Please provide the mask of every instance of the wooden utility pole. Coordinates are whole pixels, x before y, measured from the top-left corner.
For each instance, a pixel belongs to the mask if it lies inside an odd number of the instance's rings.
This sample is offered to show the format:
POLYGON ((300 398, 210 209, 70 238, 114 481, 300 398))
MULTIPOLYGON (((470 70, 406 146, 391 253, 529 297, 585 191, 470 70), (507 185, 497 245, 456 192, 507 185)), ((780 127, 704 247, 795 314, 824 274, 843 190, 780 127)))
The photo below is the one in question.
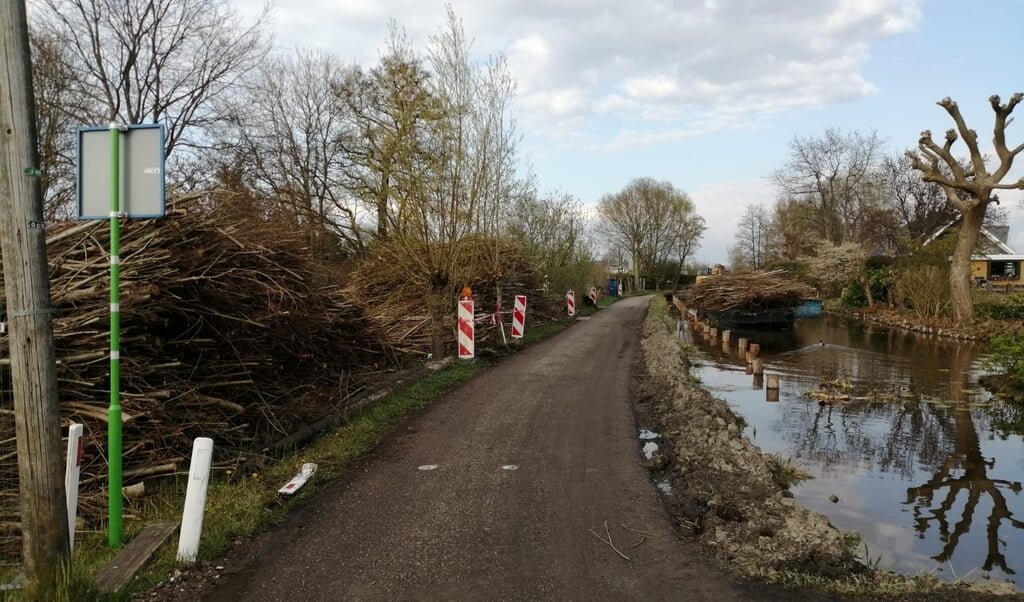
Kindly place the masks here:
POLYGON ((0 5, 0 244, 9 328, 9 342, 16 426, 24 568, 28 592, 42 594, 54 585, 56 575, 69 558, 69 538, 63 476, 63 466, 45 234, 43 215, 26 9, 25 0, 1 0, 0 5))

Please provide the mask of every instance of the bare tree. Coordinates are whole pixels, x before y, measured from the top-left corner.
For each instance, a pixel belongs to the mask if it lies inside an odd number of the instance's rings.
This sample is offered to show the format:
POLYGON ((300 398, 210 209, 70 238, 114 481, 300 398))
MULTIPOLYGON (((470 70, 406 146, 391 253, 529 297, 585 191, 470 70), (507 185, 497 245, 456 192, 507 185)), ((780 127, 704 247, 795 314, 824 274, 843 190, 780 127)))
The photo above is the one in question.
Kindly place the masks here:
POLYGON ((44 205, 44 215, 49 222, 71 217, 74 213, 73 203, 75 188, 76 161, 75 152, 75 130, 80 124, 74 116, 85 111, 84 100, 74 93, 73 85, 75 75, 68 66, 65 56, 66 51, 60 40, 43 32, 34 32, 30 37, 32 52, 33 85, 36 101, 36 120, 39 136, 40 167, 41 171, 40 184, 44 205))
POLYGON ((761 205, 748 205, 744 213, 738 222, 735 237, 735 245, 731 254, 733 269, 748 268, 756 270, 762 267, 768 256, 768 247, 770 239, 771 221, 768 211, 761 205))
POLYGON ((990 96, 989 102, 995 115, 992 142, 999 163, 991 173, 978 144, 977 133, 968 127, 956 102, 946 98, 938 102, 954 121, 956 128, 946 131, 944 144, 940 146, 934 142, 930 130, 923 131, 918 144, 918 151, 908 151, 907 155, 915 169, 921 172, 924 180, 941 186, 948 202, 960 212, 961 219, 957 246, 950 267, 950 286, 955 318, 960 322, 972 319, 974 314, 970 262, 989 204, 997 201, 993 191, 1004 189, 1024 189, 1024 177, 1015 182, 1003 183, 1017 155, 1024 151, 1024 143, 1010 149, 1006 143, 1005 130, 1012 121, 1011 113, 1024 97, 1023 93, 1015 93, 1006 104, 1002 104, 999 95, 990 96), (967 148, 971 163, 967 169, 953 155, 953 146, 961 138, 967 148))
POLYGON ((179 146, 197 144, 204 129, 218 118, 210 101, 229 90, 241 76, 257 66, 269 50, 269 40, 262 30, 267 9, 252 23, 243 22, 227 0, 36 0, 33 26, 48 37, 58 40, 65 50, 66 68, 75 75, 72 90, 83 102, 74 115, 79 125, 96 125, 118 120, 128 123, 163 123, 166 128, 166 150, 168 157, 179 146))
POLYGON ((669 253, 678 263, 673 288, 679 281, 683 273, 686 261, 700 246, 700 242, 707 228, 704 218, 698 215, 691 213, 676 224, 676 240, 669 253))
POLYGON ((840 244, 857 233, 860 219, 866 209, 880 201, 874 174, 881 152, 883 142, 874 131, 866 135, 858 132, 846 134, 830 127, 821 138, 794 137, 790 144, 790 160, 773 174, 774 183, 782 196, 806 205, 814 218, 813 227, 819 236, 836 244, 840 244))
POLYGON ((899 157, 887 157, 879 164, 879 177, 883 191, 897 215, 898 220, 906 230, 906 234, 910 240, 921 242, 925 241, 937 231, 957 218, 958 212, 947 200, 944 193, 939 185, 924 181, 918 171, 914 170, 910 159, 904 155, 899 157))
POLYGON ((337 57, 318 51, 297 51, 292 55, 270 57, 248 76, 238 94, 232 97, 223 108, 224 123, 215 130, 219 140, 216 153, 220 161, 239 165, 247 184, 264 195, 264 202, 275 206, 309 234, 311 248, 325 253, 334 247, 333 241, 340 239, 348 252, 359 252, 365 246, 358 206, 344 187, 346 160, 339 143, 347 130, 346 109, 336 102, 334 90, 343 78, 344 69, 337 57))
POLYGON ((638 178, 629 182, 621 191, 603 196, 598 203, 600 226, 610 243, 622 247, 628 254, 633 265, 634 287, 641 287, 643 270, 651 269, 660 261, 666 260, 671 252, 678 250, 681 226, 693 216, 694 205, 688 196, 666 181, 659 182, 651 178, 638 178))
POLYGON ((548 284, 556 290, 566 289, 585 284, 579 280, 592 263, 586 228, 586 218, 580 201, 567 194, 552 193, 544 196, 531 195, 521 198, 515 207, 516 219, 510 223, 508 233, 524 247, 535 259, 537 269, 548 284))

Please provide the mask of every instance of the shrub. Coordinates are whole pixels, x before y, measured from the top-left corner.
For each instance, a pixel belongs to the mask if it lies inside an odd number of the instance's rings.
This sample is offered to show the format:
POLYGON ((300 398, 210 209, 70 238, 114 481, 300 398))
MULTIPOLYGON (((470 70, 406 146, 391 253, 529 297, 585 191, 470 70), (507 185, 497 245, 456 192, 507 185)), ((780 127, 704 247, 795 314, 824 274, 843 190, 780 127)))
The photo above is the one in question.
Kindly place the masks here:
POLYGON ((950 310, 948 268, 929 265, 920 265, 911 269, 903 269, 897 274, 893 288, 894 296, 900 300, 907 309, 911 310, 919 317, 935 317, 949 314, 950 310))
POLYGON ((844 288, 840 300, 841 306, 845 308, 857 308, 864 307, 868 305, 863 287, 856 283, 852 283, 844 288))
POLYGON ((993 336, 990 341, 990 355, 982 360, 981 364, 984 369, 991 372, 1008 376, 1020 383, 1024 383, 1024 337, 1017 335, 999 334, 993 336))
POLYGON ((975 305, 975 312, 977 317, 998 320, 1008 320, 1019 321, 1024 320, 1024 295, 990 295, 977 301, 975 305))

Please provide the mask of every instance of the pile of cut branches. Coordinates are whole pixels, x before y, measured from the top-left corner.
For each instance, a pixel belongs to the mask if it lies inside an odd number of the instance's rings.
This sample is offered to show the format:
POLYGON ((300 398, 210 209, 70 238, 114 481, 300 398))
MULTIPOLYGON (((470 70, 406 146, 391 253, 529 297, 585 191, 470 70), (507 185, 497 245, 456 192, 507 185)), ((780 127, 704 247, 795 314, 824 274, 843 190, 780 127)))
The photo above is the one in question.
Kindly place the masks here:
POLYGON ((527 324, 534 324, 555 319, 565 313, 560 294, 548 294, 530 256, 513 240, 471 237, 458 242, 458 259, 445 269, 432 269, 432 257, 456 255, 451 250, 425 244, 389 242, 372 247, 370 256, 361 262, 348 277, 347 296, 357 302, 374 322, 380 324, 388 343, 399 353, 423 355, 431 350, 432 310, 445 318, 441 335, 447 349, 452 348, 456 338, 455 321, 456 303, 463 288, 468 287, 472 290, 477 320, 475 339, 477 347, 501 343, 499 315, 508 333, 515 294, 528 297, 527 324), (499 287, 501 291, 501 314, 497 314, 499 287))
MULTIPOLYGON (((154 475, 167 475, 187 470, 192 440, 200 435, 214 438, 217 461, 225 462, 284 437, 300 425, 339 411, 375 372, 392 368, 396 361, 383 333, 341 289, 342 276, 312 259, 303 236, 292 223, 266 220, 226 205, 212 209, 196 204, 174 207, 163 220, 129 220, 122 224, 121 269, 121 363, 125 486, 154 475)), ((105 457, 109 395, 109 225, 106 221, 63 223, 47 233, 61 419, 85 424, 85 443, 80 516, 90 519, 103 516, 103 492, 107 476, 105 457)), ((18 531, 17 474, 10 362, 6 335, 0 338, 0 433, 0 493, 0 547, 9 548, 18 531)))
POLYGON ((812 287, 790 278, 781 270, 767 272, 753 272, 717 275, 703 279, 683 292, 681 296, 687 306, 698 311, 715 313, 730 310, 758 311, 798 306, 803 300, 814 296, 815 292, 812 287))

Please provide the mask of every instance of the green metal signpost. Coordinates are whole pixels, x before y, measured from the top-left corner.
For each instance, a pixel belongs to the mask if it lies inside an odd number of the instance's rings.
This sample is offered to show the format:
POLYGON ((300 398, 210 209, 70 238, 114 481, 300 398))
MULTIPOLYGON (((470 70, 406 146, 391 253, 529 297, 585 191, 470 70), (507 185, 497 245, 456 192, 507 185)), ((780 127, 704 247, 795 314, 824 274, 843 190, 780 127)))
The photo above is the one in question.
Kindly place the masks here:
POLYGON ((120 143, 121 131, 112 123, 110 130, 111 149, 110 243, 110 403, 108 411, 109 515, 108 530, 110 547, 115 548, 121 545, 123 508, 122 483, 122 410, 120 404, 120 143))
POLYGON ((84 128, 79 130, 78 145, 78 216, 82 219, 110 219, 110 391, 108 415, 108 487, 109 510, 108 523, 109 546, 113 548, 120 547, 123 532, 122 455, 122 409, 120 403, 120 218, 152 218, 164 216, 165 197, 163 125, 121 125, 114 123, 107 128, 84 128), (101 206, 109 201, 109 211, 104 215, 101 206), (102 138, 107 137, 108 149, 104 152, 102 138), (122 191, 126 192, 127 198, 122 203, 122 191))

